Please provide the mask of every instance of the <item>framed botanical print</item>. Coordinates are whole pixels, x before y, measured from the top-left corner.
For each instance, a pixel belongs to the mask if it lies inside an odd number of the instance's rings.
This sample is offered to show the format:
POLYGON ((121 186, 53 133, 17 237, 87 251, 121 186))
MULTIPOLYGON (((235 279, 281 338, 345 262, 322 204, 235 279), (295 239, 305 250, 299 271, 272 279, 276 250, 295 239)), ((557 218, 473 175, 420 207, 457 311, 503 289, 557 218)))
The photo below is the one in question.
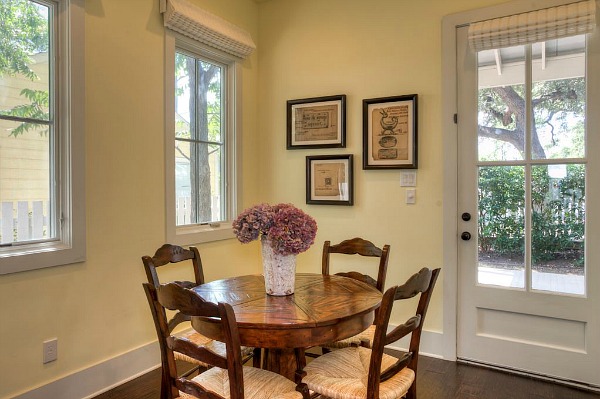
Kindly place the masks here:
POLYGON ((335 205, 353 205, 353 154, 346 155, 338 155, 306 156, 306 204, 312 204, 335 205))
POLYGON ((291 100, 287 100, 287 149, 324 148, 338 148, 345 147, 345 140, 346 136, 345 125, 346 111, 345 113, 346 101, 346 95, 331 96, 291 100))
POLYGON ((406 95, 393 97, 367 99, 363 100, 363 169, 397 169, 401 168, 416 169, 418 152, 417 143, 417 94, 406 95))

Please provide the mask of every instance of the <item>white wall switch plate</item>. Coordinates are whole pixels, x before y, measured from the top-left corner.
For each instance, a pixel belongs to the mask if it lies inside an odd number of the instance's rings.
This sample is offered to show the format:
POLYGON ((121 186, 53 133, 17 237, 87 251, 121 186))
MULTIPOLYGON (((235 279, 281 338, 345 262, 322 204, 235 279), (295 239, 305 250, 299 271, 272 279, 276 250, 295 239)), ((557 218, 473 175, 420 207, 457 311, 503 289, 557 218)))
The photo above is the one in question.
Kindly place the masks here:
POLYGON ((406 204, 415 204, 416 202, 416 189, 407 189, 406 192, 406 204))
POLYGON ((412 170, 408 170, 410 171, 402 171, 400 177, 400 186, 405 187, 415 187, 416 185, 417 176, 416 175, 416 171, 412 170))

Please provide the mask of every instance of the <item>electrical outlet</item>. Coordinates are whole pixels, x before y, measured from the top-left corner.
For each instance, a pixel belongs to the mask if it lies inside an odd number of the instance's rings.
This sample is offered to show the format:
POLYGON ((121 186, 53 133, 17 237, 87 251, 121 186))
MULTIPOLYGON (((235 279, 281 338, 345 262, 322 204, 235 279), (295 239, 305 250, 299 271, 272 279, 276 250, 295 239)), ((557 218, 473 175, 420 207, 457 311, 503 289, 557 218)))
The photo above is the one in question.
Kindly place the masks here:
POLYGON ((43 342, 43 364, 48 363, 57 360, 57 351, 58 347, 57 338, 54 338, 43 342))

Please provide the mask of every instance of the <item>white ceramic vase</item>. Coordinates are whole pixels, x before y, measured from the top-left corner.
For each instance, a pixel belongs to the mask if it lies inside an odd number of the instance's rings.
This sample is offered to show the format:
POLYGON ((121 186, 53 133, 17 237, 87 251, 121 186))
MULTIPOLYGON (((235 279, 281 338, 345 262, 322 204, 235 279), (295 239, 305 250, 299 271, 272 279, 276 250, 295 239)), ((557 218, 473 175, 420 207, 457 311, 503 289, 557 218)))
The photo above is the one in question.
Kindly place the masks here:
POLYGON ((283 255, 274 251, 268 238, 262 238, 261 240, 264 278, 265 282, 265 287, 267 295, 280 296, 290 295, 294 293, 295 281, 296 255, 283 255))

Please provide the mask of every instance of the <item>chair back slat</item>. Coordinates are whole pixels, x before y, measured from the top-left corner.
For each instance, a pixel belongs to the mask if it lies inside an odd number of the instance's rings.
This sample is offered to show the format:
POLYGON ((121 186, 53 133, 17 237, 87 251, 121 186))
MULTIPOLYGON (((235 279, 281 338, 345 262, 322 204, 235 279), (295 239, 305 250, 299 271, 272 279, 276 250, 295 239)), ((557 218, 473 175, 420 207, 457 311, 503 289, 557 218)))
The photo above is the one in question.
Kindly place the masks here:
POLYGON ((409 319, 404 323, 395 327, 392 331, 386 334, 385 345, 388 345, 399 340, 404 337, 416 330, 421 324, 421 315, 415 315, 409 319))
POLYGON ((205 283, 201 259, 198 249, 194 247, 190 247, 189 249, 185 249, 179 246, 170 244, 164 244, 155 252, 154 256, 143 256, 142 259, 147 277, 149 283, 153 284, 156 288, 160 283, 159 277, 157 272, 157 268, 172 264, 176 264, 190 259, 194 275, 194 285, 204 284, 205 283))
POLYGON ((408 299, 413 297, 419 294, 426 292, 429 286, 431 280, 432 272, 431 270, 424 268, 420 272, 415 274, 408 279, 403 285, 397 287, 395 295, 394 300, 408 299))
POLYGON ((219 355, 204 347, 195 344, 187 339, 174 336, 167 337, 167 343, 171 349, 178 352, 187 354, 189 356, 203 361, 208 364, 224 369, 227 369, 227 359, 224 357, 219 355))
POLYGON ((377 247, 370 241, 357 237, 356 238, 345 240, 338 244, 332 246, 330 241, 325 241, 322 256, 322 275, 330 275, 330 254, 358 255, 368 257, 378 257, 379 261, 376 280, 371 275, 357 271, 341 272, 334 274, 356 279, 372 286, 383 292, 387 273, 387 268, 390 246, 386 244, 381 248, 377 247))
POLYGON ((157 286, 157 296, 160 304, 167 309, 178 311, 189 318, 193 316, 220 317, 219 308, 216 304, 205 300, 189 289, 184 288, 174 282, 157 286))

